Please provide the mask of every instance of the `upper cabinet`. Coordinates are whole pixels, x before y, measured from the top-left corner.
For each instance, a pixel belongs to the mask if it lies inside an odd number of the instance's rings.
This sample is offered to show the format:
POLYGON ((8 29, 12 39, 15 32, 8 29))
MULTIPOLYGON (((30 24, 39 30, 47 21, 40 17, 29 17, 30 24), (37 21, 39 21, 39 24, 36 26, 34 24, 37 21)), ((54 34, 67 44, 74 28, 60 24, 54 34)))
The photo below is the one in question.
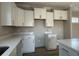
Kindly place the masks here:
POLYGON ((17 26, 23 26, 24 22, 24 10, 20 8, 16 7, 16 19, 14 21, 14 25, 17 26))
POLYGON ((24 13, 24 26, 34 26, 34 14, 32 10, 25 10, 24 13))
POLYGON ((1 26, 9 26, 13 25, 13 19, 16 19, 14 17, 15 13, 14 8, 15 10, 15 4, 10 2, 5 3, 7 2, 2 2, 1 5, 1 26))
MULTIPOLYGON (((4 3, 0 3, 0 9, 1 7, 0 12, 1 17, 0 15, 1 18, 0 23, 1 21, 1 26, 34 26, 34 12, 30 10, 26 10, 19 8, 14 4, 16 3, 6 2, 2 2, 4 3)), ((42 10, 42 12, 43 12, 43 11, 42 10)))
POLYGON ((20 8, 17 7, 16 9, 17 9, 16 15, 17 14, 16 20, 14 20, 14 25, 17 26, 30 26, 28 27, 33 26, 34 26, 34 20, 33 11, 29 10, 24 10, 20 8))
POLYGON ((54 20, 68 20, 68 14, 67 16, 68 12, 65 10, 54 10, 54 20))
POLYGON ((34 26, 34 19, 45 19, 45 22, 47 27, 51 27, 54 26, 54 20, 68 20, 68 14, 67 10, 54 10, 54 12, 48 12, 47 13, 46 8, 34 8, 34 11, 30 10, 25 10, 17 7, 15 3, 11 2, 1 2, 0 5, 0 23, 1 21, 0 25, 3 26, 27 26, 31 27, 34 26))
POLYGON ((37 19, 46 19, 46 9, 44 8, 34 8, 34 18, 37 19))
POLYGON ((47 17, 46 15, 46 22, 45 20, 46 24, 46 27, 53 27, 54 25, 53 14, 53 12, 48 12, 46 13, 47 17))

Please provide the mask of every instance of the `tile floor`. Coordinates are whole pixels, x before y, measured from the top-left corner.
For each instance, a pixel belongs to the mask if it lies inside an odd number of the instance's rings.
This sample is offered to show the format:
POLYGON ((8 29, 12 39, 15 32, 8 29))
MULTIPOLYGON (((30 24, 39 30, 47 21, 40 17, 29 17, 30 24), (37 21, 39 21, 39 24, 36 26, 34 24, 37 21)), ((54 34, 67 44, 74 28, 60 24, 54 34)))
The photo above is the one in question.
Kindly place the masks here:
POLYGON ((24 53, 23 56, 59 56, 59 49, 58 48, 54 50, 47 50, 46 48, 42 47, 40 48, 36 48, 34 53, 24 53))

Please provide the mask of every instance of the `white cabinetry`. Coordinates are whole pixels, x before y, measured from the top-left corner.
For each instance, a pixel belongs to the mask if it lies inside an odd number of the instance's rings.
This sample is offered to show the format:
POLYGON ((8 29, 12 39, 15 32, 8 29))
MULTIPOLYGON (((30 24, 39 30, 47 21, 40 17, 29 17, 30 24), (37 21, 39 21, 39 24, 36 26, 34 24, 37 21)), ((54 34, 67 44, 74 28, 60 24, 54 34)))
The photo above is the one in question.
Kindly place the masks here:
POLYGON ((51 27, 54 26, 53 14, 53 12, 47 12, 46 15, 46 25, 47 27, 51 27))
POLYGON ((9 56, 22 56, 22 39, 18 44, 13 50, 9 56))
POLYGON ((46 9, 44 8, 42 9, 41 10, 41 19, 46 19, 46 9))
POLYGON ((17 26, 23 26, 24 22, 24 10, 22 9, 17 7, 16 11, 17 10, 16 12, 17 16, 15 22, 14 20, 14 25, 17 26))
POLYGON ((75 50, 71 49, 71 46, 70 48, 64 45, 60 44, 59 45, 59 55, 62 56, 78 56, 79 55, 75 50))
POLYGON ((14 20, 14 25, 17 26, 34 26, 34 20, 33 11, 29 10, 24 10, 20 8, 17 7, 17 13, 16 11, 17 16, 15 22, 14 20))
MULTIPOLYGON (((2 26, 34 26, 34 16, 33 11, 28 10, 24 10, 20 8, 19 8, 14 4, 16 3, 8 2, 1 2, 0 5, 0 13, 1 21, 0 19, 1 25, 2 26)), ((42 10, 41 12, 43 12, 42 10)))
POLYGON ((22 46, 23 48, 22 39, 17 46, 16 49, 17 47, 17 56, 22 56, 23 52, 22 54, 22 46))
POLYGON ((68 20, 68 14, 67 16, 68 12, 66 11, 62 11, 62 19, 64 20, 68 20))
POLYGON ((46 19, 46 9, 44 8, 34 8, 34 18, 37 19, 46 19))
POLYGON ((14 49, 9 56, 17 56, 17 48, 14 48, 14 49))
POLYGON ((24 15, 24 26, 34 26, 34 20, 33 11, 29 10, 25 10, 24 15))
POLYGON ((54 19, 57 20, 68 20, 68 18, 67 11, 65 10, 54 10, 54 19))
POLYGON ((15 18, 14 17, 15 11, 14 13, 15 4, 11 2, 2 2, 1 5, 1 26, 6 26, 4 25, 9 26, 13 25, 13 22, 12 22, 15 18))

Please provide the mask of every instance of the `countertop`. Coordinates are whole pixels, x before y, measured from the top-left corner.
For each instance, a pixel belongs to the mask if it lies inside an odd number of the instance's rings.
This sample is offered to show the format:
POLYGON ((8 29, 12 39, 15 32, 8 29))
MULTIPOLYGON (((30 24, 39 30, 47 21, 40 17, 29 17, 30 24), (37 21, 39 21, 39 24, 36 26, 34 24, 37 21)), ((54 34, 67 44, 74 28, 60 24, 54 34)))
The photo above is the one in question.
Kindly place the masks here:
POLYGON ((0 47, 3 46, 9 46, 9 48, 0 56, 9 56, 13 50, 19 43, 21 41, 21 37, 19 36, 10 36, 12 37, 8 37, 4 39, 0 40, 0 47))
POLYGON ((70 48, 79 53, 79 39, 65 39, 61 40, 58 40, 58 43, 61 44, 62 44, 70 48))

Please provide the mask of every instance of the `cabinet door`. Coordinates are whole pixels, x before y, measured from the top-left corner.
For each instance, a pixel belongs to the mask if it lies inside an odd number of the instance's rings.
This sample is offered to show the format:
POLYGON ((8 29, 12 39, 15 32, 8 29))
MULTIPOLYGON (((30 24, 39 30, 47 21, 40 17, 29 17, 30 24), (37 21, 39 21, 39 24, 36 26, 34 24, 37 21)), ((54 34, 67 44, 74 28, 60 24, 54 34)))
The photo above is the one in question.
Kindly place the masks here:
POLYGON ((27 10, 25 10, 24 17, 24 26, 34 26, 34 20, 33 11, 27 10))
POLYGON ((5 3, 7 2, 2 2, 1 5, 1 25, 4 25, 2 26, 7 25, 9 26, 12 25, 11 18, 11 6, 12 6, 10 2, 5 3))
POLYGON ((53 12, 47 12, 46 22, 46 26, 49 27, 55 26, 54 25, 53 14, 53 12))
POLYGON ((16 16, 15 11, 15 5, 16 7, 15 3, 9 2, 2 2, 1 5, 1 25, 4 26, 12 26, 13 25, 13 21, 15 18, 15 14, 16 16))
POLYGON ((22 39, 17 46, 17 56, 22 56, 22 39))
POLYGON ((54 10, 54 19, 57 20, 67 20, 68 16, 67 15, 67 11, 63 10, 54 10))
POLYGON ((59 10, 54 10, 54 19, 56 20, 60 20, 61 16, 61 11, 59 10))
POLYGON ((47 9, 43 8, 41 10, 41 19, 46 19, 46 10, 47 9))
POLYGON ((17 7, 17 12, 16 10, 17 15, 17 19, 15 21, 15 26, 23 26, 24 22, 24 10, 17 7))
POLYGON ((37 19, 46 19, 46 9, 44 8, 34 8, 34 18, 37 19))
POLYGON ((16 46, 12 52, 11 52, 10 56, 17 56, 17 50, 16 46))
POLYGON ((68 20, 68 18, 67 11, 63 11, 61 12, 62 18, 62 20, 68 20))
POLYGON ((17 7, 14 3, 13 5, 12 12, 12 23, 14 27, 16 25, 17 15, 17 7))
POLYGON ((36 19, 40 19, 41 17, 41 8, 34 8, 34 18, 36 19))

